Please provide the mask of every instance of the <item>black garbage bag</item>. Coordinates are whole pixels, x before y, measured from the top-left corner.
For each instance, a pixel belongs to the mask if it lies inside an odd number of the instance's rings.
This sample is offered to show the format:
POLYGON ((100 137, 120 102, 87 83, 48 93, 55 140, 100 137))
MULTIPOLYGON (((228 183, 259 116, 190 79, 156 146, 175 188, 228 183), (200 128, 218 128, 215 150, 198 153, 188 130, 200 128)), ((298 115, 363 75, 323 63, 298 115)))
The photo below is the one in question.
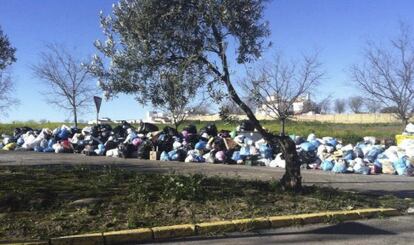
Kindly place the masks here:
POLYGON ((186 139, 188 143, 191 147, 193 149, 200 139, 199 135, 195 134, 190 134, 186 139))
POLYGON ((214 150, 217 151, 225 151, 227 150, 223 138, 219 137, 215 137, 214 139, 213 146, 214 150))
POLYGON ((76 143, 78 144, 71 144, 73 145, 73 149, 74 153, 82 153, 82 152, 84 149, 86 145, 84 140, 80 140, 76 143))
POLYGON ((156 142, 156 146, 158 151, 162 152, 164 151, 168 152, 172 150, 173 148, 174 140, 173 136, 172 136, 168 134, 163 133, 161 134, 160 134, 156 142))
POLYGON ((117 138, 126 138, 128 134, 127 132, 127 128, 126 130, 122 125, 119 125, 117 126, 112 130, 111 135, 117 138))
POLYGON ((298 152, 299 161, 301 164, 302 165, 306 164, 307 165, 314 163, 318 161, 317 153, 314 151, 303 151, 303 150, 298 152))
POLYGON ((187 131, 189 134, 197 134, 197 129, 195 125, 191 124, 185 127, 184 128, 183 130, 187 131))
POLYGON ((243 120, 239 126, 239 130, 242 131, 254 131, 255 128, 252 122, 248 120, 244 120, 244 122, 243 120))
POLYGON ((145 140, 139 145, 137 153, 137 158, 140 159, 149 159, 150 151, 152 150, 153 146, 150 140, 145 140))
POLYGON ((167 126, 163 128, 163 133, 171 136, 175 136, 179 135, 178 131, 174 128, 167 126))
POLYGON ((160 131, 159 130, 159 128, 154 124, 149 123, 145 122, 141 122, 140 125, 139 130, 138 128, 138 133, 146 134, 150 132, 160 131))
POLYGON ((208 135, 213 137, 217 136, 218 132, 216 125, 213 123, 211 123, 209 124, 200 130, 200 135, 204 134, 202 133, 207 133, 208 135))
POLYGON ((119 157, 124 158, 136 158, 138 154, 137 149, 138 148, 131 144, 128 144, 120 143, 118 146, 119 157))
POLYGON ((15 139, 17 139, 22 135, 30 131, 33 131, 33 129, 29 127, 25 126, 21 127, 19 127, 14 129, 14 131, 13 135, 15 139))
POLYGON ((96 146, 90 145, 86 145, 82 151, 82 153, 86 155, 87 156, 96 156, 96 154, 94 150, 96 149, 96 146))

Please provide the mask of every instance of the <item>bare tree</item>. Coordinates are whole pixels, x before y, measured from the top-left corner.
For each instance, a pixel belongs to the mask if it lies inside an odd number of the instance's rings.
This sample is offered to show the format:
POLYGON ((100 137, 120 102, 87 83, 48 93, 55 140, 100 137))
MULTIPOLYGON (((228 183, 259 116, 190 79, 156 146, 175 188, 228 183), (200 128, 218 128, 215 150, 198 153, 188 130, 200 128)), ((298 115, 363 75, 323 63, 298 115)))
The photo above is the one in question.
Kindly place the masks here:
POLYGON ((331 109, 332 97, 333 96, 329 95, 317 103, 318 104, 318 108, 320 109, 319 113, 321 114, 325 114, 329 113, 330 109, 331 109))
POLYGON ((8 68, 10 65, 16 61, 15 54, 16 49, 12 47, 8 38, 3 32, 0 27, 0 111, 4 116, 7 110, 19 102, 12 96, 14 88, 8 68))
POLYGON ((365 102, 365 106, 368 112, 371 113, 375 113, 379 112, 382 108, 381 107, 381 103, 380 103, 377 101, 369 99, 368 98, 365 102))
POLYGON ((382 46, 378 45, 373 42, 368 43, 363 57, 365 61, 361 64, 352 66, 351 71, 351 75, 354 82, 366 93, 385 107, 394 107, 398 108, 396 115, 405 125, 413 115, 414 107, 414 44, 410 29, 405 23, 400 23, 400 32, 398 36, 390 41, 389 46, 382 46))
POLYGON ((92 97, 96 92, 95 86, 91 83, 92 79, 88 70, 82 63, 80 59, 76 57, 63 46, 55 44, 48 44, 43 52, 40 53, 40 60, 38 64, 31 67, 35 76, 44 82, 48 89, 43 92, 48 102, 71 113, 76 127, 78 123, 78 114, 80 113, 92 105, 92 97))
POLYGON ((329 112, 331 104, 331 96, 328 96, 318 102, 310 101, 312 100, 306 101, 305 102, 303 108, 302 113, 313 112, 319 114, 325 114, 328 112, 329 112))
POLYGON ((334 103, 334 110, 337 114, 341 114, 345 112, 346 105, 345 100, 341 99, 336 99, 334 103))
POLYGON ((17 99, 13 98, 14 84, 13 84, 10 76, 7 72, 3 71, 0 70, 0 113, 7 116, 7 110, 20 102, 17 99))
POLYGON ((285 124, 287 119, 293 115, 294 103, 306 101, 306 96, 318 83, 323 76, 317 54, 302 57, 302 61, 298 64, 294 62, 286 62, 281 54, 276 54, 274 60, 266 65, 262 65, 254 72, 249 72, 248 77, 243 84, 244 87, 247 91, 261 107, 268 116, 280 120, 281 124, 281 134, 285 136, 285 124))
POLYGON ((359 96, 353 96, 355 97, 350 97, 348 101, 349 107, 350 108, 352 112, 357 113, 355 114, 361 113, 361 110, 363 106, 364 102, 363 98, 359 96))

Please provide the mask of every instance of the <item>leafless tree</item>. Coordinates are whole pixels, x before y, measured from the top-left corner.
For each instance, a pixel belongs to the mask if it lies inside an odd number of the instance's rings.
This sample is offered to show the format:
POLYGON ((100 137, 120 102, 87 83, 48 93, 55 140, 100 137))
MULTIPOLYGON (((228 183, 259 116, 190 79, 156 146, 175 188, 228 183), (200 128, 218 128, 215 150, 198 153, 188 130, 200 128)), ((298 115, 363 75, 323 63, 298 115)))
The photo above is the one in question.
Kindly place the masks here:
POLYGON ((368 98, 365 102, 365 106, 368 112, 371 113, 375 113, 379 112, 382 108, 381 109, 381 104, 377 101, 369 99, 368 98))
POLYGON ((325 114, 329 113, 330 109, 331 110, 332 97, 333 96, 329 95, 323 99, 322 100, 318 102, 318 106, 320 110, 319 114, 325 114))
POLYGON ((6 34, 5 36, 0 26, 0 111, 1 115, 6 115, 7 110, 18 103, 18 100, 13 98, 12 93, 13 95, 14 85, 11 79, 9 67, 12 63, 16 62, 15 54, 16 50, 11 44, 6 34))
MULTIPOLYGON (((92 105, 93 100, 92 97, 96 92, 96 88, 92 82, 92 78, 87 68, 83 65, 81 60, 63 46, 55 44, 49 44, 45 46, 45 51, 41 52, 39 63, 31 67, 35 76, 44 82, 48 89, 43 92, 48 102, 71 113, 75 124, 77 127, 78 119, 78 115, 83 111, 92 105)), ((85 61, 85 64, 90 62, 85 61)))
POLYGON ((295 102, 306 100, 306 96, 311 90, 315 88, 324 75, 321 69, 321 65, 316 54, 309 56, 302 56, 302 62, 286 61, 279 52, 270 63, 261 65, 253 72, 248 72, 247 78, 243 84, 243 86, 261 108, 268 115, 273 118, 278 119, 281 123, 281 134, 285 135, 285 124, 287 119, 293 115, 293 106, 295 102))
POLYGON ((350 108, 352 112, 357 113, 355 114, 361 113, 361 110, 363 106, 364 102, 363 98, 359 96, 353 96, 355 97, 350 97, 348 101, 349 107, 350 108))
POLYGON ((337 114, 341 114, 345 112, 346 105, 345 100, 341 99, 336 99, 334 103, 334 110, 337 114))
POLYGON ((19 103, 19 101, 13 97, 14 85, 12 82, 10 75, 5 71, 0 70, 0 113, 3 115, 7 115, 7 110, 12 107, 19 103))
POLYGON ((364 63, 352 66, 351 71, 352 80, 366 93, 372 98, 379 102, 385 107, 395 107, 399 109, 396 115, 405 125, 413 115, 414 107, 414 43, 408 24, 400 23, 400 32, 398 36, 390 41, 389 46, 381 46, 373 42, 369 42, 363 55, 364 63))

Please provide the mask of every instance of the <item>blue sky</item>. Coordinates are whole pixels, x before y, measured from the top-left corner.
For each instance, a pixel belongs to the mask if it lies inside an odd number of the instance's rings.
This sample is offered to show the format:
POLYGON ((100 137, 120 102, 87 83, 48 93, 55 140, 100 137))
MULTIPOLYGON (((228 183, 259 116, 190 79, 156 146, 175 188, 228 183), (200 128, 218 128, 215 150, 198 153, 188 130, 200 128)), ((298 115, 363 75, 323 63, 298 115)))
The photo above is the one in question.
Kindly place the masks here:
MULTIPOLYGON (((402 20, 414 27, 414 1, 410 0, 274 0, 267 6, 265 18, 270 22, 271 34, 270 41, 288 57, 297 57, 304 52, 310 52, 316 49, 321 51, 320 57, 326 72, 326 77, 315 93, 321 97, 331 94, 335 97, 344 98, 348 96, 359 94, 358 90, 349 81, 347 70, 350 65, 358 61, 363 47, 367 39, 384 41, 397 34, 398 22, 402 20)), ((45 43, 55 42, 64 44, 70 47, 76 47, 76 52, 85 56, 94 54, 93 40, 102 38, 102 32, 99 26, 98 16, 100 9, 109 14, 114 0, 0 0, 0 25, 16 48, 18 61, 12 66, 13 78, 16 84, 16 97, 22 102, 19 106, 10 111, 8 118, 0 117, 1 121, 48 119, 52 121, 62 121, 68 117, 67 113, 47 104, 39 93, 43 88, 42 83, 34 78, 29 66, 37 62, 38 54, 42 49, 45 43)), ((150 109, 137 104, 131 96, 120 96, 109 102, 103 102, 100 116, 105 116, 115 119, 136 119, 144 117, 146 111, 150 109)), ((95 117, 93 111, 80 117, 87 120, 95 117)))

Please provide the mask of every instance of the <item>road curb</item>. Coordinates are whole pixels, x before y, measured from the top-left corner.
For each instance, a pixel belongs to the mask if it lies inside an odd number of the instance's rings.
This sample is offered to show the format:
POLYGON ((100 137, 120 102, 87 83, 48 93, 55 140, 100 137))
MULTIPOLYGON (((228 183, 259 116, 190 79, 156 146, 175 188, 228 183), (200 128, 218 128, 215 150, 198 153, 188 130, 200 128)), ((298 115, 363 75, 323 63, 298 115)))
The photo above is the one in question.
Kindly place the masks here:
MULTIPOLYGON (((50 239, 48 242, 38 244, 61 245, 81 245, 86 244, 101 245, 109 245, 126 243, 131 242, 143 242, 165 240, 174 238, 187 237, 201 235, 211 235, 229 232, 239 232, 263 229, 285 227, 295 225, 300 225, 320 223, 325 223, 331 221, 341 221, 361 219, 383 216, 396 216, 402 214, 398 210, 389 208, 376 208, 372 209, 364 209, 344 211, 337 211, 317 213, 265 217, 224 221, 207 222, 196 224, 188 224, 135 229, 91 234, 59 237, 50 239)), ((31 243, 17 243, 14 245, 33 244, 31 243)))

